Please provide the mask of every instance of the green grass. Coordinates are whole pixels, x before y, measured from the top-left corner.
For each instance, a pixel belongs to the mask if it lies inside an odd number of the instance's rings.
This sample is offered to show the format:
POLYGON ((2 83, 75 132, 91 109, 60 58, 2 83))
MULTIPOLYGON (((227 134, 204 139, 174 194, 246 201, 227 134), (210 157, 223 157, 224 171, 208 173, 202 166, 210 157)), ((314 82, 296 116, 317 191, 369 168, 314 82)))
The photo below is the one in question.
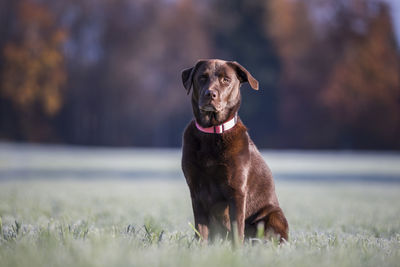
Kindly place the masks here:
POLYGON ((203 246, 194 239, 195 233, 188 223, 193 223, 190 199, 184 178, 173 180, 125 180, 121 179, 89 180, 38 180, 0 181, 0 266, 201 266, 400 266, 400 183, 347 183, 277 182, 277 192, 282 206, 290 224, 290 242, 279 247, 275 242, 263 242, 247 243, 239 249, 232 249, 230 243, 222 240, 208 246, 203 246))

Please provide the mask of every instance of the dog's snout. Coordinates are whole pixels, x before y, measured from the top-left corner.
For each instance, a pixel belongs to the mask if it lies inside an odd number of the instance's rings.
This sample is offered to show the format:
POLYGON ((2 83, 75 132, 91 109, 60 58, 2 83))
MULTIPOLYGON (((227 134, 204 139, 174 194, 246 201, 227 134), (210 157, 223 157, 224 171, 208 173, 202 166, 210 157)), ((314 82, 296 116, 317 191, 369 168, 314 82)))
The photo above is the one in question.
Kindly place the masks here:
POLYGON ((205 95, 206 97, 214 100, 215 99, 218 97, 218 94, 216 90, 208 89, 205 93, 205 95))

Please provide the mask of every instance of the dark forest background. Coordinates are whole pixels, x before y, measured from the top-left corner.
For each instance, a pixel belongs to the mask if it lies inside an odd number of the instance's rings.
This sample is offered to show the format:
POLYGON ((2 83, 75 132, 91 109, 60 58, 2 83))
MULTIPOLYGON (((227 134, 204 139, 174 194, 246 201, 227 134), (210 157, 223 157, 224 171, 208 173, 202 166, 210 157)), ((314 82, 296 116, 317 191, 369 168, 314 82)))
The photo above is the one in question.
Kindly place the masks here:
POLYGON ((239 1, 206 0, 202 1, 176 0, 0 0, 0 140, 93 145, 128 146, 180 146, 182 130, 192 117, 189 99, 181 83, 181 70, 192 66, 200 58, 219 58, 239 61, 260 81, 260 91, 253 91, 247 86, 242 87, 243 102, 240 114, 256 144, 264 148, 343 149, 400 149, 400 59, 389 6, 378 0, 265 0, 239 1))

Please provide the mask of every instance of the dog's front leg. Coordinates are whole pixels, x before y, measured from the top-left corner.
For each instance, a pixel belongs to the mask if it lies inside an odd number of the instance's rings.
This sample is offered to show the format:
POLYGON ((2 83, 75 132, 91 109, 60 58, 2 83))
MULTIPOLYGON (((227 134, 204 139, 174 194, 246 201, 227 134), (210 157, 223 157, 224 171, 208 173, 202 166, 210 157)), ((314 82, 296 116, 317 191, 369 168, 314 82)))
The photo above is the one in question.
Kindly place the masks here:
POLYGON ((229 202, 229 213, 231 225, 231 232, 234 244, 239 244, 243 243, 244 238, 245 218, 245 204, 246 196, 244 193, 240 192, 235 192, 233 197, 229 202))
POLYGON ((202 239, 203 243, 207 243, 208 242, 209 230, 209 217, 208 215, 202 206, 198 204, 198 202, 192 200, 192 204, 194 213, 195 227, 198 232, 201 236, 196 235, 197 237, 202 239))
POLYGON ((201 238, 203 242, 203 243, 207 244, 208 240, 209 233, 209 229, 208 224, 203 221, 206 221, 202 218, 198 218, 200 219, 195 219, 196 223, 196 228, 200 234, 201 238))

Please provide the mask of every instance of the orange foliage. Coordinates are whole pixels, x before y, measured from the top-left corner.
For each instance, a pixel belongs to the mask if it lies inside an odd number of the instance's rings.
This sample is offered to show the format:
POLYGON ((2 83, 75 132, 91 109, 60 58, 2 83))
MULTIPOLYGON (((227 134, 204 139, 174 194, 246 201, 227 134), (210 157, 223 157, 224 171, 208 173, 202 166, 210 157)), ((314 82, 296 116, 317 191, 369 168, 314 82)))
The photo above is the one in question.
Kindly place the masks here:
POLYGON ((66 81, 66 72, 64 66, 64 57, 61 50, 61 46, 66 38, 66 32, 55 27, 55 20, 50 11, 45 6, 29 1, 23 1, 19 4, 17 15, 18 39, 12 41, 8 41, 3 50, 4 58, 4 70, 2 74, 1 94, 6 98, 10 99, 18 108, 26 111, 30 110, 35 104, 39 104, 43 112, 49 116, 54 116, 62 106, 62 88, 66 81))
POLYGON ((296 129, 295 142, 301 147, 320 147, 325 144, 348 145, 353 148, 364 147, 374 148, 378 147, 393 148, 400 145, 398 137, 400 133, 400 60, 388 6, 386 4, 367 0, 357 1, 357 0, 338 2, 334 0, 323 0, 322 3, 338 8, 335 12, 331 13, 332 19, 317 26, 312 8, 320 1, 270 0, 268 4, 269 10, 268 32, 276 45, 282 66, 280 85, 280 118, 289 139, 293 139, 292 130, 296 129), (376 4, 374 10, 372 3, 376 4))
POLYGON ((390 16, 386 7, 381 6, 379 15, 371 21, 367 34, 359 40, 355 40, 349 45, 346 48, 343 58, 334 66, 331 77, 322 96, 323 100, 331 110, 335 119, 357 128, 376 134, 381 138, 386 137, 396 138, 400 125, 400 107, 399 103, 400 95, 400 63, 391 25, 390 16))

